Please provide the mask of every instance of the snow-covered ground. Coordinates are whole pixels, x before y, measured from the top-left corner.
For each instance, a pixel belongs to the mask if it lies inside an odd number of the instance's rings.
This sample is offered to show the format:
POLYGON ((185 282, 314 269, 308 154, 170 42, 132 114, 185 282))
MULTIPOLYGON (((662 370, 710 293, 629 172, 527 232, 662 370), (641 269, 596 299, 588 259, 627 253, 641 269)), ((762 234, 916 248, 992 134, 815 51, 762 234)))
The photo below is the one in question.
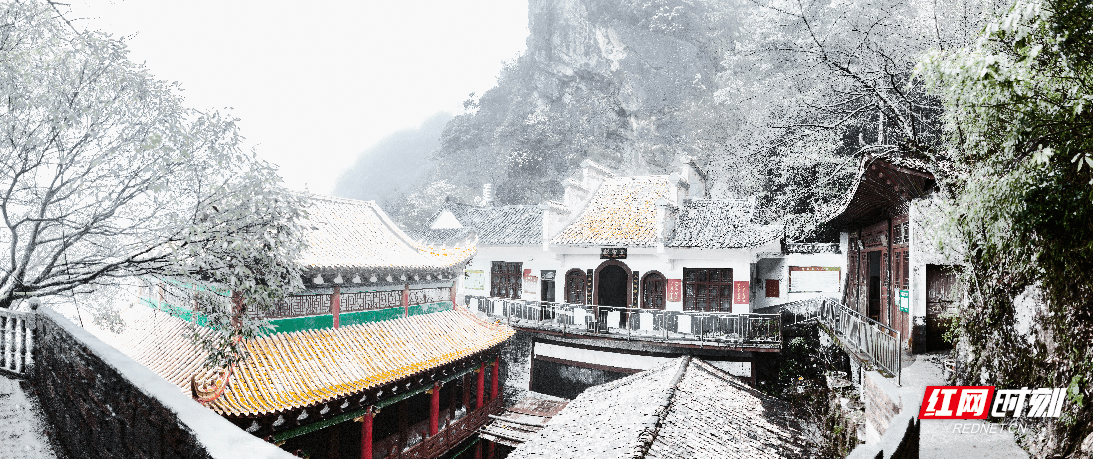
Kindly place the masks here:
POLYGON ((27 395, 16 380, 0 375, 0 457, 8 459, 22 459, 57 458, 50 446, 44 431, 45 422, 44 415, 41 410, 27 395))

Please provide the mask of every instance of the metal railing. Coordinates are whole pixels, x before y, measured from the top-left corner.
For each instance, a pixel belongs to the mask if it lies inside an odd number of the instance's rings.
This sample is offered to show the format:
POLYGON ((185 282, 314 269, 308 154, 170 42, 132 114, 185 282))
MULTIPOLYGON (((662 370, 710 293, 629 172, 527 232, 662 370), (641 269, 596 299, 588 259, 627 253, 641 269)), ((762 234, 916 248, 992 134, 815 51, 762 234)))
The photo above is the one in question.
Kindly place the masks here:
POLYGON ((820 309, 819 319, 830 327, 833 332, 848 346, 868 356, 876 366, 899 378, 901 371, 901 362, 900 353, 901 333, 894 329, 869 318, 854 310, 838 302, 828 301, 823 303, 820 309))
POLYGON ((33 362, 34 335, 36 315, 36 311, 24 312, 14 311, 6 309, 0 309, 0 359, 0 369, 19 375, 26 375, 33 362))
POLYGON ((510 324, 577 333, 599 333, 638 339, 657 339, 709 342, 713 344, 741 345, 776 348, 781 346, 781 314, 741 314, 717 312, 683 311, 674 311, 503 299, 467 295, 465 302, 468 308, 505 321, 510 324))

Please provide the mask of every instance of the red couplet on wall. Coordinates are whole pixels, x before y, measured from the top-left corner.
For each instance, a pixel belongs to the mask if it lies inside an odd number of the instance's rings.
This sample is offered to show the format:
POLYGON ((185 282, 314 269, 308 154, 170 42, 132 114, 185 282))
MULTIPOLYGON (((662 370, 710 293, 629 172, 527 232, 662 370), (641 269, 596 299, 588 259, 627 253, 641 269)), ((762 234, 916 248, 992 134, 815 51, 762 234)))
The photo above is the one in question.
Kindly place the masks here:
POLYGON ((733 304, 749 304, 749 281, 735 281, 733 287, 733 304))
POLYGON ((665 301, 672 302, 678 302, 682 301, 681 296, 681 287, 682 279, 668 279, 666 288, 667 300, 665 301))

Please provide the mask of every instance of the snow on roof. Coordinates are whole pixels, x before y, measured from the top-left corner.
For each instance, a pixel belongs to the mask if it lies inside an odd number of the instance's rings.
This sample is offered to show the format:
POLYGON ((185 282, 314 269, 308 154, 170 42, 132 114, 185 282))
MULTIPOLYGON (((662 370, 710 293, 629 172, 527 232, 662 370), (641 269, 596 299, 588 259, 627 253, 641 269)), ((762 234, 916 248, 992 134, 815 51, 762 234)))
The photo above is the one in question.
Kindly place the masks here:
POLYGON ((308 246, 301 257, 301 262, 306 268, 325 269, 363 269, 406 270, 449 268, 467 261, 474 253, 474 248, 450 249, 439 249, 418 244, 397 227, 374 201, 362 201, 315 195, 310 195, 309 217, 304 226, 308 228, 306 235, 308 246))
MULTIPOLYGON (((231 375, 227 391, 207 406, 222 415, 251 417, 324 403, 397 381, 489 349, 502 343, 515 333, 510 328, 481 321, 464 310, 451 310, 385 321, 328 329, 272 334, 245 342, 246 356, 231 375)), ((201 381, 218 375, 203 369, 206 354, 190 338, 190 326, 184 320, 150 308, 136 306, 126 312, 127 324, 124 331, 110 339, 121 351, 189 394, 191 377, 201 381)), ((207 329, 199 328, 197 333, 210 333, 207 329)))
POLYGON ((554 458, 777 458, 804 454, 804 449, 796 439, 800 437, 800 429, 783 402, 764 395, 701 360, 685 356, 650 370, 588 389, 552 418, 548 425, 509 455, 509 459, 554 458))
POLYGON ((557 235, 550 243, 560 245, 617 245, 635 247, 645 247, 654 245, 657 233, 656 202, 661 199, 672 200, 671 184, 668 176, 610 177, 604 181, 577 218, 557 235))
POLYGON ((452 202, 447 204, 434 218, 430 227, 417 232, 415 236, 431 244, 449 244, 477 237, 477 245, 533 245, 542 243, 542 227, 543 209, 535 205, 518 205, 481 207, 452 202), (442 226, 438 226, 449 214, 461 228, 457 229, 450 222, 442 226))
POLYGON ((670 247, 686 247, 715 249, 720 248, 738 248, 755 246, 777 239, 781 234, 781 227, 777 225, 758 225, 752 221, 753 204, 747 200, 725 200, 698 199, 685 201, 678 214, 676 227, 673 237, 666 245, 670 247))

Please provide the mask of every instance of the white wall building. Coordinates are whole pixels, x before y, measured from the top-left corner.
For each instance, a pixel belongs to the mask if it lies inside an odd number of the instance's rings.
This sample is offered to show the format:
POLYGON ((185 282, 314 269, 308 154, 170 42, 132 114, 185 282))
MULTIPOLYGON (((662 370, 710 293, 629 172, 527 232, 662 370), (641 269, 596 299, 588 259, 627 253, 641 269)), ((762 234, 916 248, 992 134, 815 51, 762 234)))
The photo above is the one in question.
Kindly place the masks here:
POLYGON ((757 224, 753 218, 754 200, 703 200, 700 181, 688 165, 672 175, 621 177, 587 159, 577 175, 567 180, 563 202, 549 202, 536 206, 474 206, 450 203, 435 216, 429 228, 416 235, 429 243, 462 246, 476 245, 477 251, 457 286, 459 296, 468 295, 683 311, 705 311, 743 313, 818 296, 840 296, 845 264, 845 244, 785 245, 781 226, 757 224))

